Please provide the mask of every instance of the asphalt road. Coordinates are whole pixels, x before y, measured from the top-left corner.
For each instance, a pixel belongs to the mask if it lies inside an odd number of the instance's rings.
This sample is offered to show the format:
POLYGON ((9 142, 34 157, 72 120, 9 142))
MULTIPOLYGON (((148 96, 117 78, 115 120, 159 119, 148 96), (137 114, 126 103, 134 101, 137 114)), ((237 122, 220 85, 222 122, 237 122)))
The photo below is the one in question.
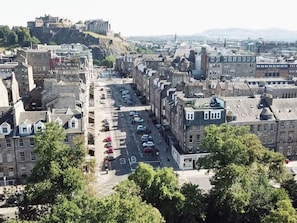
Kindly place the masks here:
POLYGON ((130 85, 131 80, 116 78, 116 75, 112 75, 112 80, 106 72, 102 78, 97 79, 94 98, 95 106, 95 128, 97 132, 95 141, 96 153, 95 155, 98 165, 96 173, 97 179, 96 188, 99 196, 104 196, 113 192, 113 188, 116 184, 125 179, 135 170, 139 162, 144 162, 150 164, 155 168, 160 167, 172 167, 179 177, 180 183, 190 182, 199 184, 201 188, 207 190, 210 188, 209 179, 210 175, 205 174, 205 172, 191 171, 183 171, 178 169, 169 152, 168 147, 163 140, 158 130, 149 118, 148 113, 149 106, 142 105, 130 85), (137 124, 131 124, 132 119, 129 115, 130 110, 136 110, 144 120, 143 124, 153 131, 151 134, 159 151, 159 156, 144 153, 140 140, 141 136, 136 133, 137 124), (110 163, 109 173, 102 169, 105 149, 103 139, 108 136, 112 136, 112 145, 117 158, 110 163), (122 98, 121 90, 128 90, 133 101, 133 105, 127 105, 122 98), (102 120, 106 118, 111 122, 111 130, 106 132, 101 131, 102 120), (104 104, 100 103, 102 94, 106 94, 106 99, 104 99, 104 104), (116 107, 121 104, 121 109, 117 111, 116 107), (107 89, 111 89, 111 93, 107 93, 107 89))

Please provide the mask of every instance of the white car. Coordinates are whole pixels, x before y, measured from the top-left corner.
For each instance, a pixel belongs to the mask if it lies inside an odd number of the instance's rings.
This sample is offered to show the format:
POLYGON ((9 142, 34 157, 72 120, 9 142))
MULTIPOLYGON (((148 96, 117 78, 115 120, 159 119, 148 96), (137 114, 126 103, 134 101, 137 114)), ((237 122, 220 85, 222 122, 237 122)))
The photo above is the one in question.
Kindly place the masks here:
POLYGON ((146 127, 140 124, 137 126, 137 130, 144 130, 145 128, 146 127))
POLYGON ((145 120, 139 117, 135 117, 134 120, 136 123, 143 123, 144 121, 145 120))
POLYGON ((130 117, 131 116, 135 116, 133 115, 139 114, 137 112, 132 110, 132 111, 129 112, 130 117))
POLYGON ((107 155, 109 161, 112 161, 116 159, 115 154, 113 153, 108 153, 108 157, 107 155))
POLYGON ((152 136, 148 135, 149 134, 145 134, 141 136, 141 142, 143 143, 148 141, 152 141, 152 136))
POLYGON ((144 147, 154 147, 155 146, 154 143, 155 142, 149 141, 145 142, 141 145, 144 147))

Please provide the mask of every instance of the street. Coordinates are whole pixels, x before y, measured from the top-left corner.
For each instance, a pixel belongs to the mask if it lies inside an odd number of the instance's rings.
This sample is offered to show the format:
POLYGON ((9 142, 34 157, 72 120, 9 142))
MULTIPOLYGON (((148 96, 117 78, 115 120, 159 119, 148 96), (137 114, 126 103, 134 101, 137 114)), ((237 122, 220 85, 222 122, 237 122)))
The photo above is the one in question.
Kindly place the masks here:
POLYGON ((94 99, 95 131, 95 156, 97 164, 96 171, 96 177, 97 181, 96 188, 99 196, 104 196, 113 192, 114 185, 127 178, 136 168, 139 162, 143 162, 151 165, 155 168, 162 167, 171 167, 179 176, 180 183, 190 182, 200 184, 202 189, 208 190, 210 187, 209 176, 202 171, 193 170, 191 171, 183 171, 179 170, 171 155, 167 146, 156 127, 151 121, 148 113, 149 105, 142 105, 130 85, 132 79, 122 79, 113 74, 104 73, 95 83, 94 99), (137 124, 131 124, 132 118, 128 113, 133 110, 137 112, 144 121, 142 124, 151 130, 151 135, 158 150, 158 154, 152 153, 145 153, 141 141, 141 135, 136 132, 137 124), (106 150, 104 140, 109 135, 112 139, 112 147, 115 154, 115 160, 109 162, 109 167, 108 174, 104 167, 104 160, 106 150), (127 91, 130 95, 132 104, 128 105, 122 96, 122 91, 127 91), (110 124, 110 131, 103 131, 102 124, 104 119, 107 119, 110 124), (105 99, 101 99, 104 93, 105 99))

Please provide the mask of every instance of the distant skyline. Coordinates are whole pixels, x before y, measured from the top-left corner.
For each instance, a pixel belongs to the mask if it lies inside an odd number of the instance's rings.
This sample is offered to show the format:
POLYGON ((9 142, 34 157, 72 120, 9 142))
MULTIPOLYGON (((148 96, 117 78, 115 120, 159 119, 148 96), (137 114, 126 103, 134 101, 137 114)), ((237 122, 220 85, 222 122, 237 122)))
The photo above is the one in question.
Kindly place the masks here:
POLYGON ((1 4, 0 25, 17 26, 26 26, 28 21, 32 21, 37 17, 48 15, 72 20, 73 23, 93 19, 102 19, 109 22, 113 31, 117 33, 121 32, 122 36, 128 37, 128 36, 179 35, 190 35, 200 33, 209 29, 235 28, 254 29, 261 29, 278 28, 297 31, 297 25, 295 21, 295 2, 292 0, 275 1, 259 0, 242 1, 238 0, 204 0, 206 1, 192 0, 175 1, 169 0, 95 0, 74 1, 52 0, 47 2, 32 0, 16 0, 12 1, 6 1, 1 4))

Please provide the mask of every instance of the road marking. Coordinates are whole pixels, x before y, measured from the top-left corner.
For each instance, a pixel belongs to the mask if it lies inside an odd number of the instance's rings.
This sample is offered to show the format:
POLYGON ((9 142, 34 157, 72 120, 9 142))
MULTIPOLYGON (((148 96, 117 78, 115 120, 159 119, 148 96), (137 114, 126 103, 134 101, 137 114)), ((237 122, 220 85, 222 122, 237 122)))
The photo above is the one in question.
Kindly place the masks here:
POLYGON ((120 158, 120 164, 125 165, 126 163, 126 162, 125 158, 120 158))
POLYGON ((135 156, 131 156, 131 163, 136 163, 137 161, 135 156))
MULTIPOLYGON (((140 151, 140 147, 137 143, 137 148, 141 158, 143 158, 143 154, 141 150, 140 151)), ((135 133, 131 136, 133 136, 135 142, 136 142, 136 138, 135 133)))

